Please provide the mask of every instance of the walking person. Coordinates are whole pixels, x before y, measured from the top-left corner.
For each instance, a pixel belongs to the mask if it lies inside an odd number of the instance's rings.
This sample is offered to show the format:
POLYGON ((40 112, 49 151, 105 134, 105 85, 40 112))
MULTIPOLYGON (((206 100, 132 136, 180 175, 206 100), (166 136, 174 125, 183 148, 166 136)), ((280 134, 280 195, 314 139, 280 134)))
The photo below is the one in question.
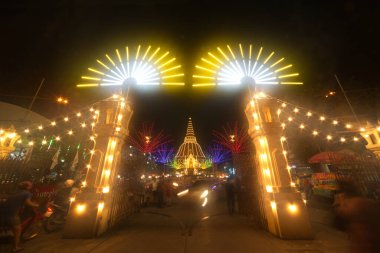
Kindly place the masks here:
POLYGON ((1 221, 6 226, 11 227, 13 234, 13 245, 12 252, 18 252, 24 249, 20 247, 21 225, 21 221, 19 215, 20 209, 24 206, 29 206, 35 208, 39 205, 31 201, 32 195, 31 191, 33 184, 29 181, 23 181, 18 186, 18 191, 14 194, 9 197, 5 202, 1 211, 2 216, 1 221))
POLYGON ((227 206, 229 215, 233 215, 235 211, 235 187, 231 178, 228 178, 228 179, 225 185, 226 194, 227 206))

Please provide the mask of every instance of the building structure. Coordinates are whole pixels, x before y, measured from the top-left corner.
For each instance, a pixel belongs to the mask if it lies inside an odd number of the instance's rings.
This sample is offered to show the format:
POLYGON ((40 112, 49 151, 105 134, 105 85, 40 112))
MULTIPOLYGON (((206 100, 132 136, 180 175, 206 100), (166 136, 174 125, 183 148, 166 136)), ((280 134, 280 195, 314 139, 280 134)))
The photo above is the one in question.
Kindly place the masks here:
POLYGON ((174 158, 178 165, 178 169, 184 170, 185 174, 195 174, 198 169, 203 169, 205 168, 204 164, 206 163, 206 157, 203 152, 201 146, 197 142, 193 127, 192 120, 193 119, 189 118, 186 134, 183 142, 180 146, 174 158))

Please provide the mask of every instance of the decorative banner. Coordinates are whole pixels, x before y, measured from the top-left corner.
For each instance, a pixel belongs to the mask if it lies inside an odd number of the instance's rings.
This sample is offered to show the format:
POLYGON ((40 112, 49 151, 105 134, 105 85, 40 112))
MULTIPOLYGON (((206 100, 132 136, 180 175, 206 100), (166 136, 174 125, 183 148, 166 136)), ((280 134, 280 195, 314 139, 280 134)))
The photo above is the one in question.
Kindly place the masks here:
POLYGON ((60 146, 59 148, 55 154, 52 159, 52 163, 50 169, 51 170, 55 169, 54 168, 58 163, 59 155, 61 150, 60 146))

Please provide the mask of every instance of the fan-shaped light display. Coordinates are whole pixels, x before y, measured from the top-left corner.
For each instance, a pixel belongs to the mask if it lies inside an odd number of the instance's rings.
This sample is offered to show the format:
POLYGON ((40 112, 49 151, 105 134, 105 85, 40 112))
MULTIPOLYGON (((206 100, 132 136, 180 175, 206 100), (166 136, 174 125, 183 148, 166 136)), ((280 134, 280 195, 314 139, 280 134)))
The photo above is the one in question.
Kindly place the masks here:
POLYGON ((88 68, 88 74, 81 77, 83 83, 77 85, 77 87, 115 86, 128 85, 134 84, 139 85, 184 85, 183 78, 184 75, 182 71, 181 65, 176 63, 176 58, 171 56, 169 52, 159 47, 155 48, 150 45, 146 47, 139 45, 136 47, 129 47, 127 46, 123 49, 117 49, 111 54, 107 54, 101 59, 97 59, 97 63, 96 66, 88 68))
POLYGON ((229 45, 223 47, 217 47, 215 51, 209 52, 207 56, 203 57, 199 63, 195 66, 195 73, 193 76, 194 82, 193 86, 236 85, 244 84, 265 85, 299 85, 303 83, 296 80, 299 74, 291 70, 293 65, 285 63, 285 58, 276 56, 275 52, 265 53, 262 47, 254 47, 251 43, 248 47, 244 47, 240 43, 235 49, 229 45))

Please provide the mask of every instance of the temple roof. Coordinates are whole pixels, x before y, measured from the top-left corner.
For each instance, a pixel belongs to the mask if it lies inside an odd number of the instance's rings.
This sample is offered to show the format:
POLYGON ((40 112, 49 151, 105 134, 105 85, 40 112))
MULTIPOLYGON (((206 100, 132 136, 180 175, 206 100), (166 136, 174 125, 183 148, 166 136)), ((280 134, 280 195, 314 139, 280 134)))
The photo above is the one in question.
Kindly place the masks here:
POLYGON ((189 118, 186 134, 184 141, 180 146, 177 153, 175 157, 175 159, 180 160, 189 158, 191 156, 195 159, 200 161, 201 160, 205 160, 205 156, 200 145, 197 142, 195 135, 191 118, 189 118))

